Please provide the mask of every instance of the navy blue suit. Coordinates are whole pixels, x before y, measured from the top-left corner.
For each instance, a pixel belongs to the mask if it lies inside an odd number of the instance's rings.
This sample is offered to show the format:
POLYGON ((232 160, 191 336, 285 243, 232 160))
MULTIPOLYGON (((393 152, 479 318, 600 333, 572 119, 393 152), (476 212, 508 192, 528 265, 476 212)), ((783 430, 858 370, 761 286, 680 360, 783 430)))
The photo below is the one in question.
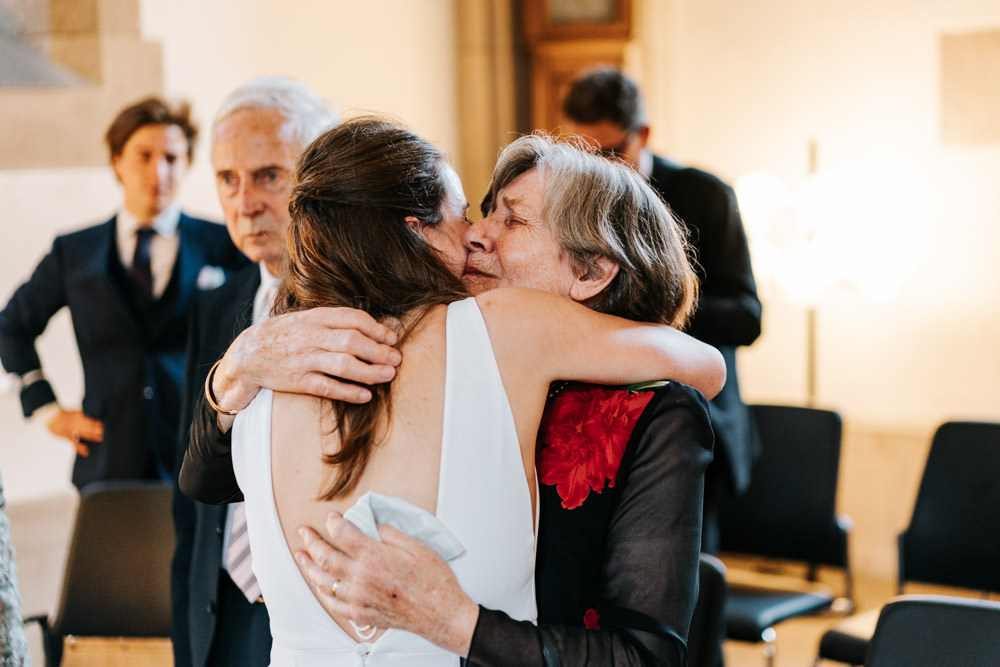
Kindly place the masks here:
MULTIPOLYGON (((172 617, 171 633, 176 667, 239 665, 243 667, 265 667, 269 664, 271 641, 267 611, 263 603, 249 604, 221 566, 228 505, 210 505, 190 500, 176 487, 173 504, 176 544, 171 575, 172 617)), ((202 394, 208 372, 214 362, 221 358, 235 337, 252 323, 254 298, 260 283, 259 267, 251 266, 233 275, 225 285, 202 296, 192 311, 182 413, 182 433, 178 442, 177 465, 179 469, 188 440, 188 431, 196 411, 196 401, 202 394)), ((204 418, 214 421, 215 413, 210 411, 204 418)))
MULTIPOLYGON (((104 423, 104 441, 90 444, 90 456, 76 458, 71 481, 79 488, 93 481, 108 479, 167 479, 173 471, 185 355, 188 312, 198 293, 198 278, 204 266, 215 266, 226 272, 247 264, 222 225, 181 215, 178 226, 179 242, 174 269, 164 293, 154 302, 140 296, 119 255, 116 237, 116 219, 55 238, 51 251, 43 258, 31 277, 16 290, 0 317, 0 360, 9 372, 22 374, 41 367, 34 340, 43 332, 52 316, 63 307, 69 307, 84 374, 83 413, 104 423)), ((21 397, 24 414, 29 417, 36 408, 56 400, 51 386, 44 379, 22 388, 21 397)))

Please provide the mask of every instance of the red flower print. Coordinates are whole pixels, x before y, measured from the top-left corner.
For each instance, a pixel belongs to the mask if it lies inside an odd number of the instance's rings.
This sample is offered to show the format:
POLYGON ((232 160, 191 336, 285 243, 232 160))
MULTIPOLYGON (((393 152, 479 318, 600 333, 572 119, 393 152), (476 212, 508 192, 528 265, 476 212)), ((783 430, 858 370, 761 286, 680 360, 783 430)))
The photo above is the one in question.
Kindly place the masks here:
POLYGON ((637 419, 653 396, 653 392, 634 393, 626 390, 613 390, 585 384, 574 384, 550 401, 543 418, 538 439, 540 447, 537 463, 540 483, 555 486, 565 509, 577 508, 585 501, 591 490, 601 493, 605 486, 613 487, 622 456, 637 419))
POLYGON ((590 630, 596 630, 600 629, 599 620, 599 616, 596 610, 591 608, 585 611, 583 619, 584 627, 590 630))

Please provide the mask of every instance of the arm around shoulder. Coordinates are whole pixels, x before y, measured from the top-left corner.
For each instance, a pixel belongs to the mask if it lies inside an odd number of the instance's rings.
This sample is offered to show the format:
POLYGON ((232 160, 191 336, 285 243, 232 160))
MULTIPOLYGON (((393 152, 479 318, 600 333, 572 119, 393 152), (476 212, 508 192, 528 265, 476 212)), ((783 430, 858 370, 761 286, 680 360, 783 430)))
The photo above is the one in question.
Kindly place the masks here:
POLYGON ((614 385, 669 379, 694 387, 711 399, 720 391, 725 382, 726 368, 721 352, 670 326, 636 322, 594 311, 565 297, 529 288, 501 288, 479 295, 477 299, 498 357, 506 356, 522 367, 548 375, 550 380, 563 379, 614 385))

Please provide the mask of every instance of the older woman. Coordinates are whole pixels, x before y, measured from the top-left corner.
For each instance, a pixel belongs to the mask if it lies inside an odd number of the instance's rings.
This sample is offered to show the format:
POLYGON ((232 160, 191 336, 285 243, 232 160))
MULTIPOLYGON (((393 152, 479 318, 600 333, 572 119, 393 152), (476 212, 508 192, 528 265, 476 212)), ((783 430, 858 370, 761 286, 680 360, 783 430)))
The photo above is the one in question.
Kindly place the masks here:
MULTIPOLYGON (((687 627, 695 600, 702 475, 711 454, 711 433, 702 396, 674 382, 632 391, 592 386, 554 384, 540 439, 539 471, 541 520, 537 572, 540 629, 474 604, 450 578, 443 563, 421 546, 386 528, 382 545, 366 539, 335 517, 330 524, 341 552, 333 552, 308 531, 312 551, 326 569, 303 560, 321 601, 333 612, 377 625, 406 628, 480 664, 540 664, 542 654, 561 655, 564 664, 682 664, 687 627)), ((485 207, 489 215, 466 232, 465 243, 470 252, 462 278, 473 293, 506 284, 538 287, 608 312, 639 319, 682 325, 693 300, 694 286, 675 222, 661 202, 634 173, 582 151, 537 136, 517 140, 501 156, 485 207)), ((696 348, 677 349, 679 363, 668 375, 696 383, 712 395, 720 386, 717 370, 696 348)), ((217 388, 238 405, 240 392, 254 391, 254 374, 235 362, 217 388)), ((278 318, 267 331, 253 331, 231 350, 230 361, 245 361, 240 344, 257 348, 290 323, 278 318)), ((563 327, 557 338, 568 346, 584 333, 563 327)), ((271 371, 262 384, 296 383, 271 371)), ((199 431, 202 440, 211 440, 213 426, 199 431)), ((226 451, 219 439, 208 450, 226 451)))

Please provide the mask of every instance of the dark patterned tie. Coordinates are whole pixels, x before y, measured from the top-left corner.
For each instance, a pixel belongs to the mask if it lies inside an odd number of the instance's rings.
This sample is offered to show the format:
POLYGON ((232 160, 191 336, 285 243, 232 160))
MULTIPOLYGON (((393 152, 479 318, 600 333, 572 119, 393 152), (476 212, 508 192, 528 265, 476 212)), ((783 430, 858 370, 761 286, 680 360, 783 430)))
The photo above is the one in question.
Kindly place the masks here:
POLYGON ((136 232, 136 244, 131 269, 131 274, 141 294, 151 300, 153 296, 153 282, 150 257, 151 241, 156 232, 152 227, 139 227, 136 232))

